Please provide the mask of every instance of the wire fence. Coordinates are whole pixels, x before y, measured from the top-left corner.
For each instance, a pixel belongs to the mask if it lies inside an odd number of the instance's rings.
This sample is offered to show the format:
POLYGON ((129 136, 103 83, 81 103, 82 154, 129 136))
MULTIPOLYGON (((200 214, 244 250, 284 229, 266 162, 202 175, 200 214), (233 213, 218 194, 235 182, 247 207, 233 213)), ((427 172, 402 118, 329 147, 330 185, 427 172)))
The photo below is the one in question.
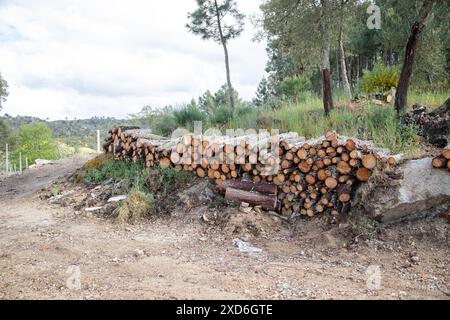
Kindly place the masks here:
MULTIPOLYGON (((7 144, 5 144, 4 149, 0 153, 0 172, 8 174, 14 174, 27 175, 29 172, 29 158, 27 154, 22 154, 22 152, 17 153, 10 150, 10 146, 7 144)), ((96 130, 97 149, 97 153, 101 152, 100 134, 100 130, 96 130)))
POLYGON ((4 154, 0 163, 0 171, 9 174, 28 174, 29 170, 29 161, 28 163, 29 156, 25 155, 20 152, 16 155, 10 149, 8 144, 5 144, 4 150, 4 154))

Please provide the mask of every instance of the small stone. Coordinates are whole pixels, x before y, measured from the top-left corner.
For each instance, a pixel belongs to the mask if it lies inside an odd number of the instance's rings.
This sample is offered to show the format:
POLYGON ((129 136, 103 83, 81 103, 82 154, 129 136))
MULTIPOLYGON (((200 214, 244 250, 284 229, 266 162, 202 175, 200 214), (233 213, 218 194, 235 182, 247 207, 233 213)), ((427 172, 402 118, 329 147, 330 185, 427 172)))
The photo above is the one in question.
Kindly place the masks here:
POLYGON ((239 210, 241 212, 247 214, 251 212, 252 210, 252 208, 250 207, 240 207, 239 210))
POLYGON ((240 207, 245 208, 249 207, 249 203, 243 202, 241 202, 240 207))
POLYGON ((135 257, 141 257, 145 255, 144 251, 140 249, 135 249, 134 252, 133 251, 135 257))
POLYGON ((420 259, 418 256, 412 256, 410 259, 412 263, 417 264, 419 263, 420 259))

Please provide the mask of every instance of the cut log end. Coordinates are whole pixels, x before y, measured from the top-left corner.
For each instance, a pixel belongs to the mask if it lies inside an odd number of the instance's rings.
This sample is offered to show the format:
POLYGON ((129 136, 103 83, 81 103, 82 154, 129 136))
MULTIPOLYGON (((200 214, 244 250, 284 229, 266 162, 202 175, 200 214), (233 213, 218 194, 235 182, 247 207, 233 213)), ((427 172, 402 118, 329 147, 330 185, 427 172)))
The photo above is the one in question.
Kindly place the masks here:
POLYGON ((441 155, 432 159, 432 164, 434 168, 441 168, 445 167, 447 163, 447 159, 443 156, 441 155))
POLYGON ((362 165, 366 168, 370 170, 374 169, 376 167, 377 163, 376 157, 373 155, 372 154, 368 154, 368 155, 363 156, 361 160, 362 161, 362 165))
POLYGON ((356 173, 356 177, 359 181, 364 182, 368 181, 371 175, 371 171, 368 169, 364 167, 362 167, 358 169, 356 173))

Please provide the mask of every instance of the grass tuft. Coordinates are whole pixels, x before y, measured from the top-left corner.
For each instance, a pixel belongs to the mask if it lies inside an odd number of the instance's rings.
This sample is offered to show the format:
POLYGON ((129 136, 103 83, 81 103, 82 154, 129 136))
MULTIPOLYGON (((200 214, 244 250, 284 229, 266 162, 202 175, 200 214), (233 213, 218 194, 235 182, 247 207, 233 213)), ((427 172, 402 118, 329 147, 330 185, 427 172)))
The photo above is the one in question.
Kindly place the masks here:
POLYGON ((154 210, 154 200, 153 195, 137 190, 132 190, 128 195, 127 199, 121 203, 121 204, 113 213, 116 217, 116 222, 121 224, 126 223, 136 223, 154 210))

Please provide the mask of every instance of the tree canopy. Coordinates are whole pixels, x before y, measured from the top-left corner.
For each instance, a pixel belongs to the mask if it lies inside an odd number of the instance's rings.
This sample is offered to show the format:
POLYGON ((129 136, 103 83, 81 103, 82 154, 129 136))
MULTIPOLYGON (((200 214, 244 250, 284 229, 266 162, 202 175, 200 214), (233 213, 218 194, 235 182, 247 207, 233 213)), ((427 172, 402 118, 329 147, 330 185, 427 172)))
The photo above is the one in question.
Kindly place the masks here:
POLYGON ((19 152, 21 152, 23 157, 27 157, 31 164, 37 159, 56 159, 57 155, 57 151, 56 146, 53 140, 51 129, 44 123, 34 123, 27 125, 23 125, 19 128, 17 148, 15 152, 17 158, 19 152))
POLYGON ((219 2, 215 0, 197 0, 198 9, 188 15, 190 21, 187 25, 187 28, 193 33, 199 35, 206 40, 212 39, 216 42, 220 43, 225 42, 240 35, 243 30, 244 22, 244 15, 239 12, 235 0, 226 0, 219 2))
POLYGON ((193 34, 199 35, 204 39, 212 39, 216 42, 222 44, 224 52, 228 93, 228 97, 231 114, 234 114, 235 103, 232 84, 231 81, 229 55, 227 45, 229 40, 238 36, 242 33, 243 29, 245 16, 238 11, 236 1, 234 0, 197 0, 198 9, 193 12, 188 14, 189 21, 186 26, 193 34))

